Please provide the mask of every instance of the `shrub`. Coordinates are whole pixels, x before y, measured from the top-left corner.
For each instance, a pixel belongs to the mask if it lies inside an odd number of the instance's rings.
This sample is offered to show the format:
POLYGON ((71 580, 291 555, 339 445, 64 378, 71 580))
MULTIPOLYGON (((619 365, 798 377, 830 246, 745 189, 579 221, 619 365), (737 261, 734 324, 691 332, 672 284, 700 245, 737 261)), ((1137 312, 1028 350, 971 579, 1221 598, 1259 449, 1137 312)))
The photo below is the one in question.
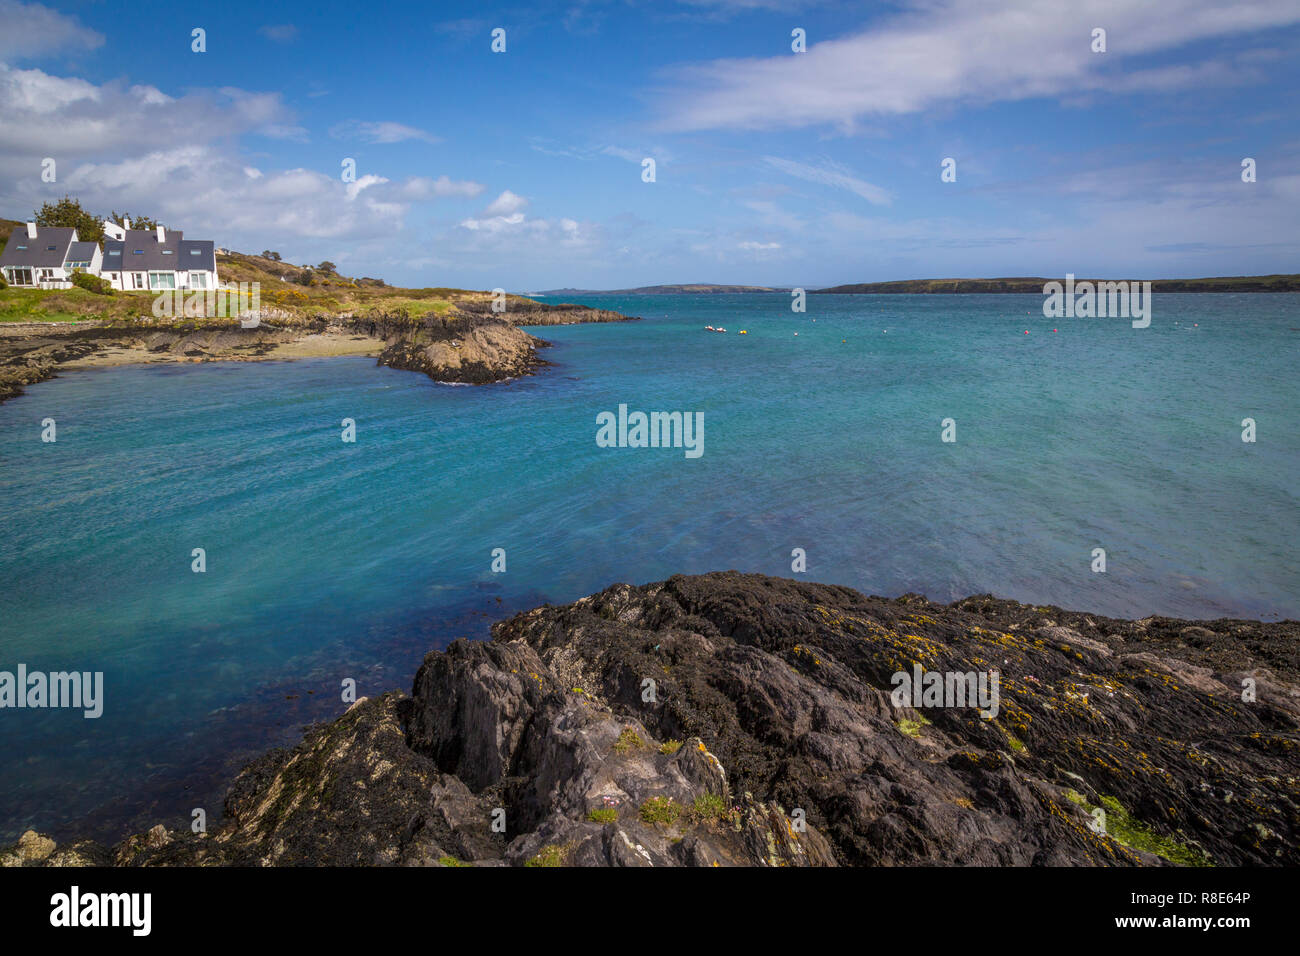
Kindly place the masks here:
POLYGON ((625 754, 635 749, 640 749, 644 746, 644 742, 637 733, 630 728, 625 728, 620 734, 614 745, 614 751, 619 754, 625 754))
POLYGON ((311 269, 305 269, 294 280, 299 284, 305 286, 313 285, 314 275, 311 269))
POLYGON ((678 820, 681 814, 681 806, 669 797, 660 796, 651 798, 641 805, 639 812, 641 819, 646 823, 670 825, 678 820))
POLYGON ((693 815, 697 820, 708 822, 720 820, 728 814, 729 810, 724 800, 716 794, 707 793, 693 800, 693 815))
POLYGON ((70 280, 72 284, 95 294, 106 295, 112 295, 114 291, 109 282, 101 277, 76 270, 72 275, 70 280))
POLYGON ((533 857, 525 862, 525 867, 560 867, 564 865, 571 847, 553 844, 544 847, 533 857))

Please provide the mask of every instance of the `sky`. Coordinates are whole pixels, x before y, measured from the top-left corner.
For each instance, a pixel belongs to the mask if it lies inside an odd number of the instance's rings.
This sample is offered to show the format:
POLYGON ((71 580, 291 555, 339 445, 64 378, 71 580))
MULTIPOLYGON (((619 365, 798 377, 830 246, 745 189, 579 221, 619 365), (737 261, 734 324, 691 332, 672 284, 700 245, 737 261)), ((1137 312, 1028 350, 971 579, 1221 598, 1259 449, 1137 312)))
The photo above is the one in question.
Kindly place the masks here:
POLYGON ((127 210, 240 251, 276 250, 290 263, 336 262, 341 272, 402 285, 537 290, 703 282, 802 287, 910 278, 1038 275, 1148 278, 1300 272, 1300 9, 1297 0, 1122 0, 905 0, 873 4, 728 0, 576 0, 503 4, 177 2, 0 3, 0 217, 26 219, 46 200, 72 194, 97 214, 127 210), (1243 160, 1254 159, 1255 182, 1243 182, 1243 160), (493 31, 504 30, 505 52, 493 51, 493 31))

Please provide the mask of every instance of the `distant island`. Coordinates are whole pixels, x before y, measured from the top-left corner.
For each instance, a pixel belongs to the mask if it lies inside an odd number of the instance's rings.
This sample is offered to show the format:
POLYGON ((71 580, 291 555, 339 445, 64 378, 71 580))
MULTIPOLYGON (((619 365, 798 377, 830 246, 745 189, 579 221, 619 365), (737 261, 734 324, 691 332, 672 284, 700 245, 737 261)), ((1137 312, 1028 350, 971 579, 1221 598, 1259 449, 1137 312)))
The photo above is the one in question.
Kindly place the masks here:
MULTIPOLYGON (((948 294, 1003 293, 1043 294, 1044 284, 1051 281, 1060 282, 1063 277, 1014 277, 998 278, 918 279, 843 285, 808 291, 813 294, 948 294)), ((1300 292, 1300 274, 1282 275, 1152 280, 1152 292, 1300 292)), ((1085 279, 1079 277, 1075 283, 1109 281, 1113 280, 1085 279)))
POLYGON ((566 288, 533 293, 535 295, 548 297, 582 295, 629 295, 633 294, 652 295, 693 294, 729 294, 790 292, 790 287, 777 287, 712 284, 678 284, 674 285, 661 285, 609 290, 597 290, 566 288))
MULTIPOLYGON (((992 293, 1042 294, 1044 285, 1051 281, 1061 281, 1063 277, 1005 277, 1001 278, 962 278, 897 280, 881 282, 847 284, 824 288, 806 290, 810 294, 967 294, 992 293)), ((1300 274, 1151 280, 1153 292, 1221 293, 1226 292, 1300 292, 1300 274)), ((534 293, 539 296, 626 295, 785 293, 792 291, 792 287, 777 287, 711 284, 667 284, 626 289, 596 290, 567 288, 534 293)), ((1097 282, 1110 280, 1077 278, 1078 282, 1097 282)))

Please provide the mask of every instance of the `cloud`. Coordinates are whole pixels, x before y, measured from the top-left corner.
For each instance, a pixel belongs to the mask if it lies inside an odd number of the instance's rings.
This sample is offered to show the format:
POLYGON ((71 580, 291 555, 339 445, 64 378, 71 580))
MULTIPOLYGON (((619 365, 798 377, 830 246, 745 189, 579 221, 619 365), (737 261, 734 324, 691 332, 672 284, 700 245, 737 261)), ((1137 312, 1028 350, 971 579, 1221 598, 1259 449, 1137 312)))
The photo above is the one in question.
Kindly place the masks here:
POLYGON ((94 50, 100 47, 106 42, 103 35, 80 24, 77 20, 42 5, 21 3, 16 0, 0 0, 0 63, 34 59, 58 51, 72 49, 94 50))
POLYGON ((485 190, 485 185, 471 181, 455 181, 444 175, 434 179, 423 177, 412 177, 403 184, 401 191, 402 197, 413 200, 423 200, 448 197, 475 198, 485 190))
POLYGON ((746 241, 739 243, 739 248, 746 251, 760 252, 773 251, 781 248, 781 244, 777 242, 762 243, 754 241, 746 241))
POLYGON ((278 93, 259 93, 230 88, 197 91, 173 98, 152 86, 114 82, 98 86, 81 79, 54 76, 37 69, 16 69, 0 65, 0 127, 5 131, 0 143, 0 155, 85 160, 101 156, 124 155, 187 143, 207 143, 229 135, 249 133, 286 136, 303 133, 278 93))
POLYGON ((287 43, 297 38, 299 32, 297 26, 292 24, 283 24, 279 25, 264 25, 258 29, 259 34, 276 42, 287 43))
POLYGON ((441 138, 422 130, 396 122, 372 122, 352 120, 334 125, 329 131, 330 136, 337 139, 354 139, 373 144, 391 144, 411 140, 420 140, 430 143, 441 143, 441 138))
POLYGON ((1098 92, 1165 91, 1248 80, 1257 74, 1249 63, 1215 61, 1211 56, 1195 67, 1145 67, 1153 54, 1201 41, 1259 32, 1300 23, 1300 6, 1292 0, 1244 0, 1227 8, 1218 0, 1166 0, 1159 4, 1136 4, 1123 0, 1026 0, 1009 6, 976 0, 907 0, 908 9, 847 38, 819 39, 813 34, 807 52, 768 58, 726 59, 679 69, 663 94, 664 127, 681 130, 740 128, 789 128, 831 123, 849 127, 861 119, 915 113, 946 103, 987 103, 1098 92), (1108 31, 1108 53, 1091 52, 1091 30, 1100 25, 1108 31))
POLYGON ((816 166, 771 156, 765 156, 764 162, 776 169, 789 175, 806 181, 845 189, 876 205, 890 205, 892 195, 886 190, 848 174, 836 165, 816 166))
POLYGON ((528 200, 506 189, 490 204, 484 212, 484 216, 491 217, 509 217, 523 209, 527 205, 528 200))

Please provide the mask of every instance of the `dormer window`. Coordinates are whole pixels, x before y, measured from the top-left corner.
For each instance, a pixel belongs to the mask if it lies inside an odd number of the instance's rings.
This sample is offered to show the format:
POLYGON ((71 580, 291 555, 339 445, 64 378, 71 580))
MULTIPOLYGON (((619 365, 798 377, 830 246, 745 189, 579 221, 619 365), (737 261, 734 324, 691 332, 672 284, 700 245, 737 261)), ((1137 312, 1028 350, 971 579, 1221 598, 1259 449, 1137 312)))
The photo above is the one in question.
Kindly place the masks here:
POLYGON ((173 250, 162 250, 162 254, 165 255, 169 255, 173 254, 173 250))
POLYGON ((135 249, 133 254, 140 255, 144 252, 140 249, 135 249))

